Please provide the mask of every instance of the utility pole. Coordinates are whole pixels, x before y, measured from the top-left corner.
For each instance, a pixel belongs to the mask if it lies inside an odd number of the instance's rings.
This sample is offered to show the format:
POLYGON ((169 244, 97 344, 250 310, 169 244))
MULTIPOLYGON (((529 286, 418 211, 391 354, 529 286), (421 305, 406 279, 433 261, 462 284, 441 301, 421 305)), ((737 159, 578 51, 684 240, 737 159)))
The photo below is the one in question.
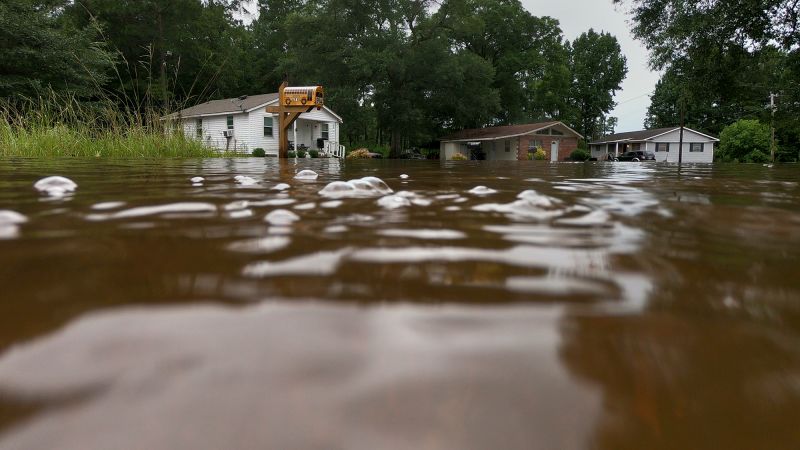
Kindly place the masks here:
POLYGON ((770 155, 770 159, 773 164, 775 160, 776 143, 775 142, 775 116, 776 108, 775 99, 778 95, 770 92, 770 103, 772 120, 771 121, 771 136, 770 155))
POLYGON ((681 164, 682 162, 682 153, 684 132, 685 120, 685 100, 683 96, 681 98, 681 105, 680 128, 680 132, 678 154, 678 163, 681 164))

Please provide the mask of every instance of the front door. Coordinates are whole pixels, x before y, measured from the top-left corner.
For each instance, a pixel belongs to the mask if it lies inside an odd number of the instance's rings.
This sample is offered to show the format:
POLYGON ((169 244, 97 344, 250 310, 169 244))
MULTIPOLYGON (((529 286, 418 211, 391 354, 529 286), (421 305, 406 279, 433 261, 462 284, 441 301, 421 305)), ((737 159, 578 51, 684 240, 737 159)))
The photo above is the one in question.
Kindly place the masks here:
POLYGON ((552 163, 558 161, 558 157, 559 141, 552 141, 551 146, 551 155, 550 159, 552 163))

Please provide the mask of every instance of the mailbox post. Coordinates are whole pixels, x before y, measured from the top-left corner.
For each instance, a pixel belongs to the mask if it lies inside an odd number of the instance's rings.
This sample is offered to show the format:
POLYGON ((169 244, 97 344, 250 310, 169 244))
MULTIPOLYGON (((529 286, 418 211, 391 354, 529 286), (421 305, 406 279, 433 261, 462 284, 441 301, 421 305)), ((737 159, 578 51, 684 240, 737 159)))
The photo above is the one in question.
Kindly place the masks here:
MULTIPOLYGON (((279 89, 279 101, 277 106, 270 106, 266 108, 266 112, 275 113, 279 116, 279 158, 287 158, 289 146, 288 141, 288 134, 290 129, 299 116, 305 112, 309 112, 315 108, 320 109, 323 105, 323 100, 322 87, 318 86, 301 88, 291 88, 287 87, 287 83, 283 82, 279 89), (302 91, 303 95, 299 95, 302 91)), ((297 148, 297 142, 295 142, 295 148, 297 148)))

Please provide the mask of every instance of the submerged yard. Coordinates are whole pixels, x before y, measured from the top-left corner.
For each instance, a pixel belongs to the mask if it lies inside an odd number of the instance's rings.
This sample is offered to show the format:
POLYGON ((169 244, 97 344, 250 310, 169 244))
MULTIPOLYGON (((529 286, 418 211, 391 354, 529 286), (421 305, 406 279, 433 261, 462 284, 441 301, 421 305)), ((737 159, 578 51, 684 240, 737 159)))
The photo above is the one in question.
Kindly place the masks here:
POLYGON ((205 158, 168 160, 14 159, 0 163, 0 449, 99 449, 119 447, 157 449, 193 448, 504 449, 660 448, 793 449, 798 441, 800 348, 800 285, 795 274, 800 258, 800 181, 793 166, 729 165, 673 166, 654 164, 301 160, 205 158), (46 174, 67 177, 38 183, 46 174))

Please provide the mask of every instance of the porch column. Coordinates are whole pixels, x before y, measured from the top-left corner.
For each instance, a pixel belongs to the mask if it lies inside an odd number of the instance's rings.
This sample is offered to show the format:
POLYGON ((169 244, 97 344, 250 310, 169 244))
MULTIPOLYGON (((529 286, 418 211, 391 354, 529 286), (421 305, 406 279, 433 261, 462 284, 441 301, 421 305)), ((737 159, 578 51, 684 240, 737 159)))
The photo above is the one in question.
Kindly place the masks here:
POLYGON ((618 157, 619 155, 618 151, 619 147, 619 142, 616 142, 615 145, 615 157, 618 157))

